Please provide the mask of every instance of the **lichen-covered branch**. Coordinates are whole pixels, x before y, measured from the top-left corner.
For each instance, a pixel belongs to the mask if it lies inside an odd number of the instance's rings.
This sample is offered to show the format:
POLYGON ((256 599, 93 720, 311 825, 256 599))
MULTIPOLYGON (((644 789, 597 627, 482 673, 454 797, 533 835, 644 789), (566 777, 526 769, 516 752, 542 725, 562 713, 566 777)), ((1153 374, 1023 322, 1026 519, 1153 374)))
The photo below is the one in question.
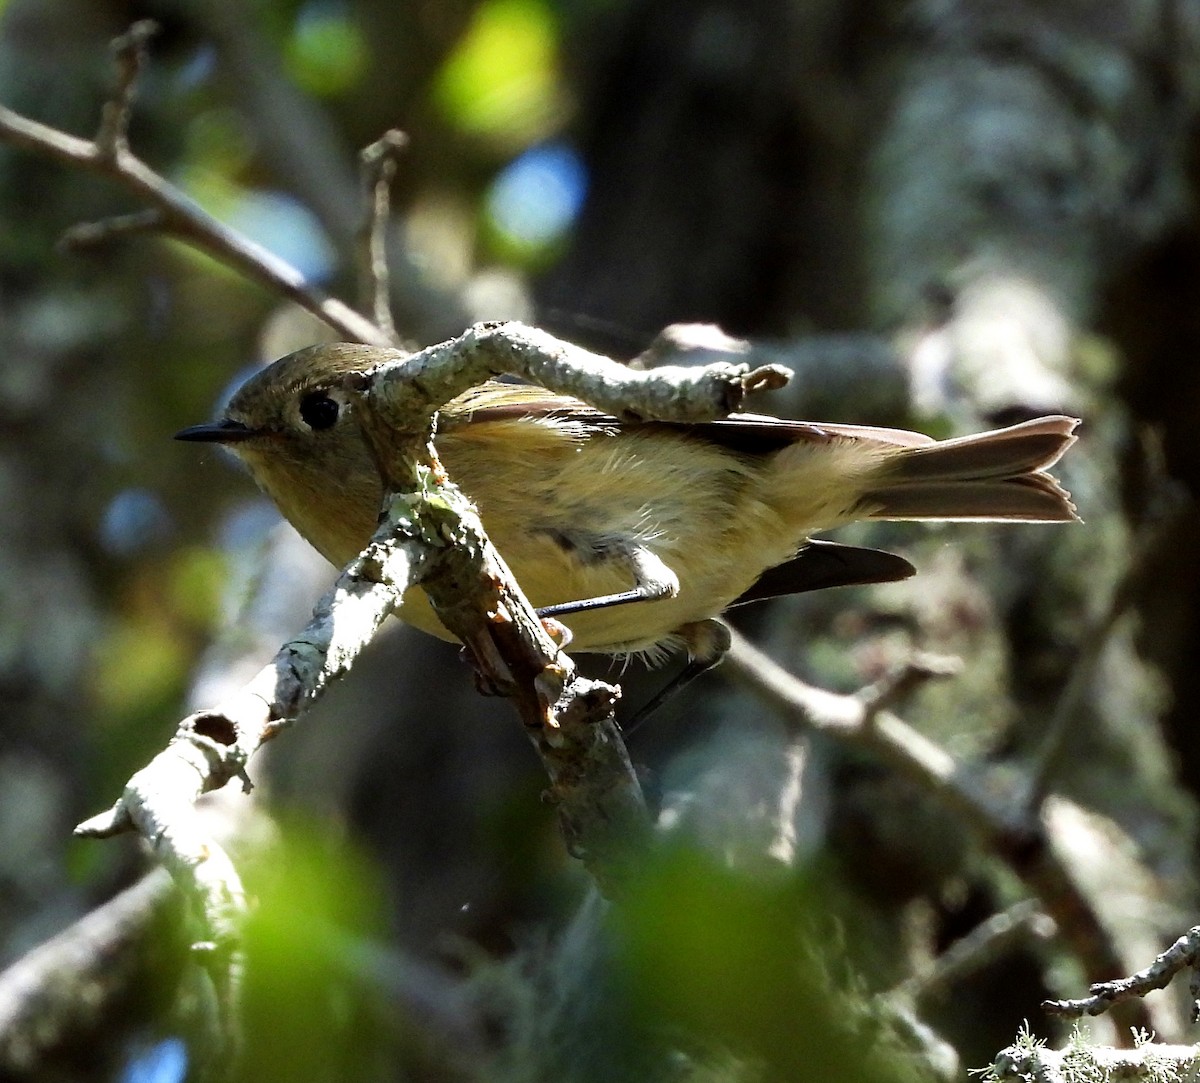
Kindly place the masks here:
POLYGON ((1093 984, 1087 998, 1044 1001, 1042 1008, 1054 1015, 1070 1017, 1098 1015, 1108 1011, 1112 1006, 1166 987, 1181 970, 1190 967, 1189 992, 1192 1000, 1191 1017, 1193 1024, 1200 1018, 1200 973, 1196 969, 1200 956, 1200 927, 1193 927, 1163 952, 1145 969, 1122 979, 1093 984))
POLYGON ((310 706, 337 677, 342 676, 369 642, 411 580, 424 542, 389 517, 362 555, 354 559, 317 606, 309 626, 285 644, 263 670, 227 702, 184 718, 168 746, 131 777, 118 801, 109 810, 78 825, 76 835, 97 838, 135 829, 190 899, 207 928, 199 957, 212 977, 229 1047, 236 1046, 236 1007, 243 964, 240 933, 246 898, 235 864, 202 824, 194 801, 238 777, 248 786, 246 763, 259 748, 310 706))
MULTIPOLYGON (((488 539, 475 508, 443 472, 431 442, 432 414, 441 401, 428 401, 422 427, 415 429, 396 420, 410 408, 401 395, 405 387, 426 391, 429 385, 419 374, 402 386, 393 373, 385 379, 378 373, 359 390, 356 414, 387 486, 394 494, 410 488, 423 494, 418 512, 428 544, 420 580, 443 624, 463 643, 475 663, 478 678, 489 690, 510 696, 551 780, 550 798, 555 802, 568 847, 583 861, 606 894, 616 892, 648 839, 650 823, 641 790, 613 716, 619 690, 601 682, 583 679, 527 601, 504 561, 488 539)), ((472 332, 461 337, 465 366, 470 369, 472 332)))
MULTIPOLYGON (((618 417, 697 422, 723 417, 738 408, 749 393, 782 387, 792 375, 789 370, 773 363, 752 367, 741 359, 751 351, 749 345, 728 338, 712 327, 688 327, 693 339, 706 334, 713 344, 705 353, 708 365, 664 365, 649 371, 638 370, 559 339, 539 329, 515 322, 476 325, 457 337, 408 356, 401 354, 371 370, 376 395, 391 399, 392 418, 402 423, 402 411, 413 411, 418 418, 431 404, 436 408, 471 387, 499 374, 514 374, 555 392, 574 396, 618 417)), ((656 356, 673 357, 683 349, 674 346, 656 356)))
POLYGON ((987 1083, 1087 1083, 1094 1080, 1121 1080, 1130 1083, 1164 1083, 1196 1079, 1200 1068, 1200 1055, 1196 1046, 1159 1044, 1142 1040, 1129 1049, 1117 1049, 1089 1044, 1076 1037, 1063 1050, 1054 1050, 1026 1037, 999 1053, 982 1078, 987 1083))

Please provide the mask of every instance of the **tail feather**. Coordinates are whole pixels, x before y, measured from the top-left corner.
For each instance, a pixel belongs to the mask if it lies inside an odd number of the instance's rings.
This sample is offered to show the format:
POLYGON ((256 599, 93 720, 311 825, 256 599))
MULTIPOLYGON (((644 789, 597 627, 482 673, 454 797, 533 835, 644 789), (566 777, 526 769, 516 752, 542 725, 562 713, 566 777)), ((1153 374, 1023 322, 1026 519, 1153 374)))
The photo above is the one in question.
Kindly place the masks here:
POLYGON ((927 519, 936 520, 1060 522, 1079 519, 1069 495, 1047 471, 1075 440, 1076 419, 1063 416, 1048 416, 999 430, 906 449, 894 457, 883 480, 863 495, 862 505, 871 519, 927 519))

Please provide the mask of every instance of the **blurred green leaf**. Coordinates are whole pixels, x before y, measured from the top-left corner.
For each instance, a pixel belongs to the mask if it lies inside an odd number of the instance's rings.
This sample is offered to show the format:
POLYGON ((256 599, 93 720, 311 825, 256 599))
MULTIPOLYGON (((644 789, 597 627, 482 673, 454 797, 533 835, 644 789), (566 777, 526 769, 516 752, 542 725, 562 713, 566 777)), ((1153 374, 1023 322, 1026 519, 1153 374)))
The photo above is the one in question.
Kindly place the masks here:
POLYGON ((150 706, 170 702, 178 693, 191 662, 192 646, 161 621, 145 618, 142 613, 116 619, 96 647, 94 658, 94 689, 100 710, 112 715, 143 712, 150 706))
POLYGON ((563 93, 557 66, 558 29, 551 8, 540 0, 487 0, 478 7, 471 25, 436 77, 433 97, 449 121, 463 131, 509 146, 521 146, 549 133, 563 110, 563 93))
POLYGON ((613 913, 635 1015, 650 1025, 681 1036, 699 1052, 727 1049, 762 1064, 769 1079, 836 1080, 840 1083, 880 1083, 902 1077, 883 1066, 885 1059, 864 1034, 862 1005, 852 1010, 850 994, 836 987, 828 975, 842 972, 847 964, 829 942, 839 940, 821 932, 841 925, 830 909, 830 892, 788 873, 757 877, 734 871, 704 853, 678 848, 654 866, 613 913))
POLYGON ((170 604, 181 616, 201 627, 211 627, 216 623, 220 602, 230 573, 225 555, 214 549, 202 546, 189 546, 174 553, 169 564, 167 588, 170 604))
POLYGON ((244 116, 231 108, 209 109, 194 117, 186 127, 184 160, 193 168, 209 171, 225 178, 234 177, 251 162, 254 152, 253 140, 246 130, 244 116))
POLYGON ((361 30, 351 19, 347 10, 340 5, 314 4, 304 9, 297 20, 293 33, 286 45, 285 61, 290 75, 308 93, 321 97, 329 97, 347 92, 357 84, 369 60, 369 49, 361 30))
POLYGON ((245 929, 246 973, 244 990, 245 1054, 239 1078, 263 1083, 288 1080, 322 1081, 378 1078, 369 1068, 389 1047, 376 989, 357 977, 345 951, 348 940, 366 944, 382 935, 385 926, 382 888, 374 865, 334 832, 292 820, 247 869, 246 884, 254 905, 245 929))

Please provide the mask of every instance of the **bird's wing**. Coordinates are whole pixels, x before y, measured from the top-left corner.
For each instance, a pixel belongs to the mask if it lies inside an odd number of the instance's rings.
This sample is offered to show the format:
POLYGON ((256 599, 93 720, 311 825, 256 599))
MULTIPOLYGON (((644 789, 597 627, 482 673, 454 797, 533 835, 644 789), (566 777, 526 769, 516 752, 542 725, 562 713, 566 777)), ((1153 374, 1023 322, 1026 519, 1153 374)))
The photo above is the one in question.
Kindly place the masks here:
POLYGON ((555 394, 535 385, 489 382, 468 391, 453 401, 452 417, 442 428, 526 418, 534 419, 551 417, 558 421, 605 428, 611 430, 650 426, 664 428, 750 455, 770 453, 796 443, 829 443, 837 439, 870 442, 903 447, 917 447, 934 443, 933 439, 923 434, 899 429, 790 420, 755 414, 735 414, 712 422, 682 423, 654 421, 624 421, 568 396, 555 394))

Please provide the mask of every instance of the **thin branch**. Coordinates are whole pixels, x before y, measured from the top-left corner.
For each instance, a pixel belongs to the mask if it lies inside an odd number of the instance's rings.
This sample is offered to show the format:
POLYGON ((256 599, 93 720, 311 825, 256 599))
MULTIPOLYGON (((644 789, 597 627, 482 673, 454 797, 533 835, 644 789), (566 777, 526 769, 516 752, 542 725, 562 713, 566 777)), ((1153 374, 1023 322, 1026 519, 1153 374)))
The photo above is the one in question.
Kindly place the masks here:
POLYGON ((395 342, 397 338, 391 310, 390 285, 390 272, 386 249, 387 231, 390 219, 391 190, 400 155, 408 144, 407 136, 401 131, 393 129, 363 150, 360 156, 364 201, 366 212, 358 236, 361 308, 373 312, 375 323, 395 342))
POLYGON ((78 1049, 113 1025, 113 1013, 119 1009, 127 1023, 131 990, 145 989, 151 982, 165 997, 178 980, 187 953, 186 924, 179 897, 169 876, 160 868, 87 914, 64 931, 28 952, 0 974, 0 1078, 18 1079, 46 1078, 48 1065, 57 1061, 65 1048, 78 1049))
POLYGON ((377 394, 395 399, 387 404, 390 423, 407 428, 406 410, 419 419, 431 402, 435 409, 464 391, 498 374, 511 373, 556 392, 572 395, 619 417, 694 422, 723 417, 738 408, 749 393, 782 387, 792 375, 788 369, 772 364, 753 367, 742 358, 752 355, 748 344, 721 338, 734 345, 709 352, 711 363, 702 367, 665 365, 646 373, 560 340, 536 328, 514 322, 477 324, 458 337, 407 356, 399 353, 370 370, 377 394))
POLYGON ((930 680, 958 675, 962 669, 962 661, 956 657, 935 655, 923 652, 918 652, 910 656, 899 666, 880 680, 860 690, 856 695, 864 710, 864 723, 871 724, 879 713, 901 702, 930 680))
POLYGON ((78 223, 68 228, 59 239, 58 246, 61 251, 80 251, 101 246, 119 238, 148 233, 162 232, 167 228, 164 216, 157 208, 123 215, 109 217, 99 221, 78 223))
POLYGON ((809 685, 782 668, 734 630, 731 648, 722 664, 722 670, 781 713, 788 720, 803 730, 814 729, 867 747, 889 765, 946 804, 971 828, 989 834, 1010 830, 1000 804, 994 803, 978 774, 887 710, 877 709, 871 702, 875 694, 841 695, 809 685))
POLYGON ((1027 941, 1031 935, 1044 939, 1054 935, 1057 930, 1053 921, 1046 916, 1037 902, 1031 899, 1024 899, 985 919, 941 953, 924 972, 911 976, 895 989, 893 994, 910 1001, 943 995, 950 986, 986 966, 1019 943, 1027 941))
MULTIPOLYGON (((1121 960, 1093 906, 1076 884, 1051 843, 1044 821, 1038 816, 1023 816, 1000 798, 999 791, 982 771, 960 762, 888 710, 871 710, 872 695, 840 695, 806 685, 734 632, 732 647, 723 665, 728 673, 802 731, 815 729, 862 747, 918 786, 923 793, 943 806, 1025 883, 1060 930, 1093 982, 1121 972, 1121 960)), ((1146 1019, 1142 1006, 1136 1005, 1134 1024, 1143 1025, 1146 1019)))
MULTIPOLYGON (((311 286, 297 270, 261 246, 219 222, 130 151, 119 136, 123 132, 117 120, 107 120, 101 129, 114 132, 115 144, 105 149, 97 142, 75 137, 0 106, 0 140, 64 163, 114 180, 159 213, 164 231, 185 240, 268 289, 290 299, 331 326, 345 339, 383 346, 392 345, 392 340, 377 326, 340 301, 311 286)), ((109 112, 118 118, 124 115, 114 99, 109 112)))
POLYGON ((137 80, 145 64, 147 43, 158 31, 158 25, 153 20, 143 19, 133 24, 126 32, 111 43, 111 49, 117 61, 117 82, 111 98, 104 104, 95 142, 98 153, 111 162, 128 147, 127 137, 137 80))
POLYGON ((1106 1012, 1114 1005, 1166 987, 1182 969, 1191 968, 1192 972, 1189 981, 1189 993, 1192 999, 1191 1018, 1192 1023, 1200 1021, 1200 969, 1196 968, 1200 960, 1200 927, 1193 927, 1163 952, 1146 968, 1128 977, 1112 981, 1092 984, 1089 997, 1077 999, 1049 1000, 1042 1003, 1043 1009, 1052 1014, 1066 1017, 1093 1016, 1106 1012))

